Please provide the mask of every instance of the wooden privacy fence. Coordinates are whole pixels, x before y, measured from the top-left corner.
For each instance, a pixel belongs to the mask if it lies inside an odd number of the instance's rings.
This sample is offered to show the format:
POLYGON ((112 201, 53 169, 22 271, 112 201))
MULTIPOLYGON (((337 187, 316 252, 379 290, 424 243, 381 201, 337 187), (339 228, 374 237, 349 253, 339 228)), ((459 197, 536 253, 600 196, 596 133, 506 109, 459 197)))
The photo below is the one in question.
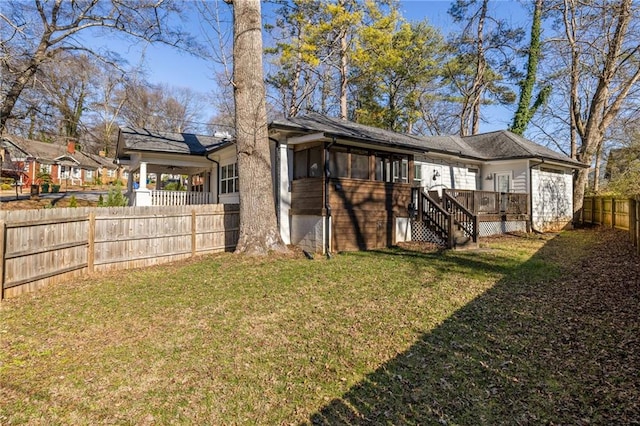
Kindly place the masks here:
POLYGON ((120 270, 153 265, 191 257, 200 254, 232 250, 237 243, 239 224, 239 210, 237 205, 201 205, 197 206, 174 206, 46 209, 40 210, 0 211, 0 262, 1 298, 10 297, 35 290, 45 285, 96 272, 120 270))
POLYGON ((628 199, 618 199, 607 197, 597 197, 593 196, 584 198, 582 219, 583 223, 596 224, 629 231, 631 241, 637 249, 640 255, 640 196, 628 199))

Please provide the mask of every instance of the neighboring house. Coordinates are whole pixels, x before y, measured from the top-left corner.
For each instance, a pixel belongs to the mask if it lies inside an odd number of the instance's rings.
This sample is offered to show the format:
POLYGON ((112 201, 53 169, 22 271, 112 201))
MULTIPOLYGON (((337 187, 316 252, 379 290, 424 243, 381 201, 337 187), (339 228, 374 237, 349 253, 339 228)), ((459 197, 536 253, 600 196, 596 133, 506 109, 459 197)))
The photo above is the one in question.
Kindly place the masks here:
MULTIPOLYGON (((477 236, 520 230, 555 230, 569 225, 572 219, 572 174, 581 164, 563 155, 506 131, 465 137, 449 136, 424 137, 401 134, 315 114, 273 121, 269 126, 276 207, 281 234, 285 242, 319 252, 386 247, 405 240, 433 240, 451 246, 457 244, 456 231, 475 241, 477 236)), ((130 161, 131 169, 145 176, 150 171, 168 173, 178 171, 193 178, 196 173, 204 173, 204 190, 212 193, 207 202, 237 203, 237 173, 235 147, 231 140, 184 134, 164 134, 123 128, 118 141, 118 157, 130 161)), ((161 204, 158 190, 151 198, 143 184, 142 196, 129 197, 137 203, 161 204)))
POLYGON ((93 177, 93 182, 101 184, 111 184, 117 182, 125 183, 128 179, 128 173, 123 166, 117 165, 113 158, 106 157, 106 153, 100 150, 99 154, 83 153, 86 156, 93 160, 98 166, 95 174, 93 177))
MULTIPOLYGON (((50 175, 52 183, 57 184, 80 185, 93 183, 103 165, 90 155, 76 150, 74 142, 70 141, 64 146, 58 144, 35 141, 12 135, 5 135, 1 141, 2 147, 10 156, 15 169, 20 171, 15 177, 20 184, 27 187, 40 183, 38 176, 45 172, 50 175)), ((111 163, 112 167, 117 168, 113 161, 105 159, 105 163, 111 163)))

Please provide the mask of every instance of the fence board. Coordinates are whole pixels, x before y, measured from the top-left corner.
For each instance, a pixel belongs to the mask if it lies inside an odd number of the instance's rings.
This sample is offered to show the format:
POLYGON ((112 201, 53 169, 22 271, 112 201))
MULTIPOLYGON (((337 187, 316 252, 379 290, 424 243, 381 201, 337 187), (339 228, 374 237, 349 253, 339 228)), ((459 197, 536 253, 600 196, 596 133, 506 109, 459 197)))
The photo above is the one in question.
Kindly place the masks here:
POLYGON ((0 287, 2 291, 1 298, 10 297, 95 271, 122 270, 159 264, 203 254, 233 249, 238 239, 239 214, 238 206, 210 205, 195 206, 171 206, 51 209, 19 211, 0 211, 0 287))
POLYGON ((616 199, 601 197, 592 197, 585 197, 583 203, 583 215, 582 222, 616 228, 629 231, 629 237, 631 242, 637 249, 640 256, 640 195, 630 199, 616 199))

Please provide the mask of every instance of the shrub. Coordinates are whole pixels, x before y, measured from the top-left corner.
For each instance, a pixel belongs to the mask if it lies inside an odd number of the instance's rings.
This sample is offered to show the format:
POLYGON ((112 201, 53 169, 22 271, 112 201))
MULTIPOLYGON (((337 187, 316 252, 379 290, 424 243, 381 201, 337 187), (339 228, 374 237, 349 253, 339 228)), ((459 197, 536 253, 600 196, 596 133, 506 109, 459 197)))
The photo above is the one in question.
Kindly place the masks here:
POLYGON ((60 187, 60 185, 58 184, 52 184, 51 187, 51 192, 54 193, 59 193, 60 187))
POLYGON ((0 188, 3 190, 9 190, 13 188, 11 184, 6 183, 2 183, 1 185, 0 183, 0 188))
POLYGON ((98 207, 109 207, 128 206, 128 200, 122 193, 122 185, 115 185, 110 187, 106 200, 105 201, 101 194, 98 201, 98 207))
POLYGON ((168 183, 164 186, 164 190, 171 191, 183 191, 187 189, 179 182, 178 182, 173 181, 168 183))
POLYGON ((37 181, 43 184, 47 184, 51 183, 52 179, 50 174, 47 172, 38 172, 36 176, 36 181, 37 181))
POLYGON ((41 186, 41 193, 48 193, 49 191, 49 183, 42 183, 41 186))
POLYGON ((69 207, 76 208, 78 205, 76 197, 73 194, 70 198, 69 203, 69 207))

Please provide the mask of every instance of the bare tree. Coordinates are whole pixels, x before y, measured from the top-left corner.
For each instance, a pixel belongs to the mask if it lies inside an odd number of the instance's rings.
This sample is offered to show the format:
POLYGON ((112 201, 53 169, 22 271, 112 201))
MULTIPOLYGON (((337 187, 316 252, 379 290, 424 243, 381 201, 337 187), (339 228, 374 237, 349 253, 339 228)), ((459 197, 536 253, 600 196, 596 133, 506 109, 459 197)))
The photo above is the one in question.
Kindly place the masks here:
POLYGON ((265 255, 272 251, 287 251, 278 231, 272 185, 270 152, 268 136, 265 87, 263 76, 261 18, 260 0, 225 0, 233 5, 234 27, 233 57, 234 63, 233 79, 235 108, 235 121, 239 176, 240 212, 240 233, 236 252, 257 255, 265 255))
MULTIPOLYGON (((604 1, 583 3, 576 0, 564 0, 562 6, 562 19, 566 36, 565 41, 570 58, 569 72, 570 76, 569 108, 571 131, 571 156, 586 165, 591 165, 599 156, 609 127, 619 115, 630 94, 639 90, 640 72, 640 35, 639 31, 640 9, 632 0, 604 1)), ((581 169, 576 173, 574 181, 574 213, 578 216, 582 209, 584 196, 588 183, 589 169, 581 169)))
POLYGON ((14 109, 25 88, 31 81, 43 64, 54 61, 62 52, 76 52, 81 51, 92 54, 97 54, 80 43, 80 36, 95 31, 110 31, 128 35, 152 42, 162 42, 176 45, 187 41, 182 32, 172 29, 167 26, 170 17, 179 11, 178 3, 164 0, 95 0, 82 2, 30 0, 5 3, 0 14, 0 36, 3 41, 0 45, 3 73, 0 97, 0 133, 4 131, 7 120, 16 116, 14 109))

